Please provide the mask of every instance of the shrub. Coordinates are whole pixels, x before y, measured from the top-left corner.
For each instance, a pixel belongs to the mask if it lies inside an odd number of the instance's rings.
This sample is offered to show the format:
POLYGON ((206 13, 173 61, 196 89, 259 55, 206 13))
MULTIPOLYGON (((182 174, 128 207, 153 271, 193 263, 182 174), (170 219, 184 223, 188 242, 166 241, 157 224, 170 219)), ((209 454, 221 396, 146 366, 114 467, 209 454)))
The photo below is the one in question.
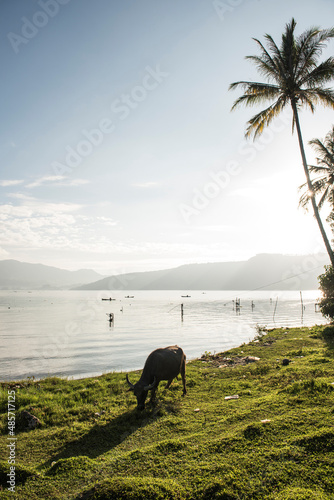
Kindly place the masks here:
POLYGON ((322 332, 322 336, 329 346, 333 347, 334 341, 334 325, 330 325, 332 326, 327 326, 322 332))
POLYGON ((334 270, 333 266, 325 266, 325 273, 319 276, 318 278, 320 286, 320 289, 323 295, 322 299, 320 300, 319 305, 322 315, 330 319, 333 323, 334 319, 334 270))

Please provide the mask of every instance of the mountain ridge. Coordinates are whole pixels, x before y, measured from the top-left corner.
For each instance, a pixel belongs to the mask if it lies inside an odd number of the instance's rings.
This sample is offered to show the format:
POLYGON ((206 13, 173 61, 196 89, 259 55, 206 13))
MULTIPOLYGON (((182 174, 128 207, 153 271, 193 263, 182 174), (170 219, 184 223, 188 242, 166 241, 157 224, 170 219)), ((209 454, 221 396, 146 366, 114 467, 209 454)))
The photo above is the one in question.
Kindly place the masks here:
POLYGON ((75 271, 70 271, 47 265, 36 263, 28 263, 19 261, 12 259, 0 260, 0 289, 68 289, 103 278, 104 276, 92 270, 86 269, 82 269, 75 271))
POLYGON ((186 264, 175 268, 153 271, 135 272, 110 276, 104 276, 92 270, 82 269, 75 271, 70 271, 42 264, 32 264, 10 259, 0 261, 0 289, 58 289, 87 290, 252 290, 260 289, 269 290, 295 290, 318 289, 318 283, 317 277, 324 271, 324 266, 330 263, 326 254, 314 254, 299 256, 276 254, 259 254, 244 261, 186 264))
POLYGON ((326 254, 313 254, 301 256, 293 256, 278 254, 259 254, 246 261, 225 262, 197 264, 187 264, 167 270, 130 273, 107 277, 92 283, 74 288, 78 290, 253 290, 257 289, 276 290, 297 290, 318 289, 317 277, 324 271, 324 266, 330 263, 326 254))

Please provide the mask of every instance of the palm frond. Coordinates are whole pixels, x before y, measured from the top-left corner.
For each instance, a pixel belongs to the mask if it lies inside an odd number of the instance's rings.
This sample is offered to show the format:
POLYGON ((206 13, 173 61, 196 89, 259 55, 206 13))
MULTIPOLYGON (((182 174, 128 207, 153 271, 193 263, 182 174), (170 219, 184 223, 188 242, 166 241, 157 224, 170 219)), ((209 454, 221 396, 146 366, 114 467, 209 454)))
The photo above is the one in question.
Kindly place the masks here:
POLYGON ((283 99, 279 98, 276 102, 271 105, 264 110, 254 116, 247 122, 248 126, 246 130, 245 136, 248 137, 254 136, 254 139, 262 133, 265 127, 269 125, 273 120, 276 117, 280 114, 286 103, 283 99))
MULTIPOLYGON (((275 59, 273 57, 262 43, 262 42, 255 38, 252 39, 257 43, 260 48, 261 53, 261 57, 260 57, 263 62, 269 66, 271 66, 273 71, 275 71, 276 67, 275 59)), ((253 57, 251 56, 246 56, 246 59, 253 57)))
POLYGON ((331 166, 329 163, 325 163, 321 158, 317 158, 318 165, 308 166, 309 171, 316 174, 321 175, 323 175, 327 177, 330 175, 334 175, 334 173, 333 162, 331 166))
POLYGON ((277 78, 277 70, 276 66, 273 61, 267 60, 265 59, 267 58, 262 58, 259 56, 254 56, 256 55, 252 56, 246 56, 246 59, 250 60, 255 63, 255 65, 260 73, 270 81, 275 81, 277 78))
POLYGON ((324 190, 324 191, 318 203, 318 206, 319 210, 321 209, 326 201, 328 201, 329 195, 329 187, 327 186, 324 190))
POLYGON ((240 96, 234 103, 231 109, 232 110, 241 105, 244 104, 247 106, 253 106, 269 100, 273 100, 277 98, 280 94, 280 90, 277 86, 273 85, 254 82, 247 82, 241 81, 232 83, 229 88, 231 90, 240 87, 244 90, 244 95, 240 96))
POLYGON ((312 70, 316 70, 319 57, 329 41, 334 35, 334 29, 322 30, 317 27, 313 27, 301 34, 297 39, 297 43, 299 50, 300 58, 299 56, 298 68, 296 72, 296 78, 304 80, 305 76, 308 77, 312 70))
POLYGON ((317 179, 312 181, 312 190, 310 191, 307 183, 302 184, 299 188, 299 190, 305 189, 305 192, 301 196, 299 202, 299 206, 306 209, 313 196, 321 195, 319 202, 317 204, 320 211, 323 205, 328 199, 328 195, 329 187, 326 182, 326 179, 321 179, 317 179))
POLYGON ((319 139, 314 139, 308 142, 315 150, 318 155, 317 160, 318 167, 313 167, 319 169, 326 170, 328 175, 334 175, 334 126, 333 130, 327 134, 324 143, 319 139))
MULTIPOLYGON (((311 198, 309 194, 309 191, 305 191, 300 197, 298 206, 302 208, 307 211, 308 210, 308 206, 311 198)), ((303 185, 298 188, 300 189, 306 185, 303 185)))
POLYGON ((297 106, 299 110, 302 107, 308 107, 313 114, 315 110, 314 99, 315 101, 315 96, 314 96, 308 92, 304 91, 300 92, 296 92, 297 106))
POLYGON ((309 88, 320 86, 326 84, 334 78, 334 58, 332 56, 318 65, 319 66, 312 67, 311 71, 303 71, 303 73, 300 77, 297 84, 301 87, 305 85, 309 88))
MULTIPOLYGON (((308 166, 309 172, 319 176, 311 181, 312 187, 312 191, 315 196, 320 194, 320 198, 317 204, 319 211, 327 201, 331 206, 333 210, 334 207, 334 126, 331 131, 326 136, 325 140, 314 139, 308 143, 314 148, 318 155, 317 160, 317 165, 308 166)), ((310 194, 307 189, 306 192, 301 196, 299 205, 305 208, 310 200, 310 194)), ((303 190, 307 185, 305 184, 299 187, 303 190)))
POLYGON ((284 53, 282 53, 271 36, 267 33, 265 36, 267 42, 268 48, 272 53, 272 56, 270 56, 273 62, 273 66, 275 69, 275 78, 278 79, 282 79, 282 76, 286 75, 286 72, 287 68, 286 63, 284 59, 284 53))
POLYGON ((300 92, 300 96, 303 94, 308 97, 306 98, 314 104, 321 104, 325 106, 327 106, 331 108, 334 108, 334 90, 330 88, 326 88, 316 87, 317 88, 308 89, 304 92, 300 92))
POLYGON ((296 25, 294 18, 286 25, 285 31, 282 35, 280 50, 280 58, 284 61, 285 75, 285 79, 293 79, 296 64, 296 60, 297 54, 295 41, 294 32, 296 25))

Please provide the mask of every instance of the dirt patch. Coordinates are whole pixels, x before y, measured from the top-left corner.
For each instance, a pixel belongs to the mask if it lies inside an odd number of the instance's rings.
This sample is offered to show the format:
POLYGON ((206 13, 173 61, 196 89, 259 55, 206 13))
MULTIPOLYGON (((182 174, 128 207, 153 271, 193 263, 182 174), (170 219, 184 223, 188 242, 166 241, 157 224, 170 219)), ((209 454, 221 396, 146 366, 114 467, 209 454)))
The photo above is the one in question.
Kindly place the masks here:
POLYGON ((218 354, 216 355, 206 356, 202 356, 201 360, 204 363, 208 363, 213 366, 220 368, 228 368, 226 367, 232 368, 237 366, 244 365, 256 362, 260 360, 260 357, 251 356, 239 357, 241 356, 227 357, 223 354, 218 354))

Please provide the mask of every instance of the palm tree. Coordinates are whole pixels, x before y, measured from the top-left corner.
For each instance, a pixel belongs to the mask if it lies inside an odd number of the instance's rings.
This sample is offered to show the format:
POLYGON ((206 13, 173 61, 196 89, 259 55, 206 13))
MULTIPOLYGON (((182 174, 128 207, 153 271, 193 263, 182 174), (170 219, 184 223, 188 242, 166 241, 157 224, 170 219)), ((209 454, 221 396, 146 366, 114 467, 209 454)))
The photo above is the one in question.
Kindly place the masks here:
MULTIPOLYGON (((334 89, 323 87, 334 78, 334 58, 330 57, 319 64, 318 61, 323 49, 334 35, 334 28, 326 30, 313 27, 306 31, 296 38, 294 34, 296 23, 293 18, 285 28, 279 48, 269 34, 265 35, 267 49, 259 40, 254 39, 260 48, 261 54, 257 56, 247 56, 246 58, 254 62, 260 74, 266 78, 267 83, 240 81, 231 84, 229 90, 242 87, 244 94, 233 103, 232 110, 242 104, 251 106, 271 101, 270 105, 250 119, 246 131, 246 137, 257 137, 287 105, 291 105, 293 112, 292 130, 296 127, 305 175, 309 192, 312 193, 312 187, 306 159, 299 119, 298 111, 304 106, 314 112, 316 104, 320 103, 334 108, 334 89)), ((321 220, 315 199, 314 192, 310 197, 315 217, 318 223, 332 265, 334 265, 334 254, 329 242, 321 220)))
MULTIPOLYGON (((315 195, 321 195, 318 205, 319 211, 325 202, 329 202, 332 211, 334 211, 334 125, 330 131, 326 136, 323 142, 319 139, 313 139, 308 143, 313 146, 318 155, 316 159, 317 165, 313 165, 308 167, 309 172, 313 172, 318 175, 312 182, 312 192, 315 195)), ((300 205, 305 208, 310 200, 310 194, 308 190, 300 197, 300 205)), ((303 184, 300 189, 307 187, 307 184, 303 184)))

